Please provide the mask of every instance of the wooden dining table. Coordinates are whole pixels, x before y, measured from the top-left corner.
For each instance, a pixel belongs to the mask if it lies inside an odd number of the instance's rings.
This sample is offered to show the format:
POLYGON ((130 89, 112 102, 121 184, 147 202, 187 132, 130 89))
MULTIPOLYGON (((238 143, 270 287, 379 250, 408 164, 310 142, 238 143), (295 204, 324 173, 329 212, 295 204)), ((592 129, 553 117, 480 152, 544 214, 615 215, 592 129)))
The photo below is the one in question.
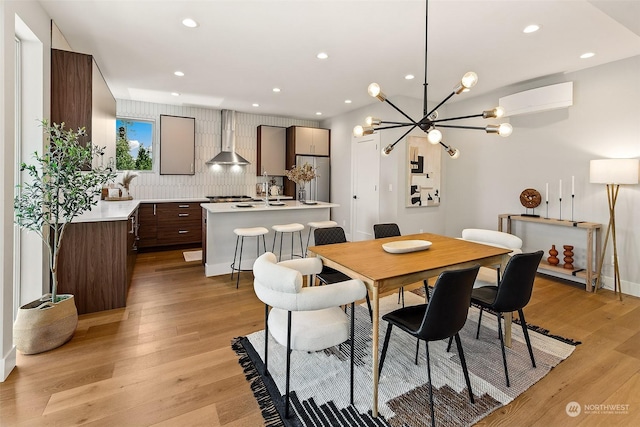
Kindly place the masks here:
MULTIPOLYGON (((366 285, 371 296, 372 312, 372 358, 373 391, 372 415, 377 418, 378 411, 379 321, 379 296, 383 293, 434 277, 447 270, 464 268, 476 265, 486 266, 505 265, 510 250, 429 233, 423 233, 386 238, 308 247, 309 256, 316 256, 322 259, 324 265, 340 271, 353 278, 361 279, 366 285), (425 241, 431 242, 431 246, 425 250, 401 253, 389 253, 383 249, 383 244, 398 241, 408 240, 425 241)), ((510 313, 505 313, 505 340, 510 342, 511 332, 510 313)))

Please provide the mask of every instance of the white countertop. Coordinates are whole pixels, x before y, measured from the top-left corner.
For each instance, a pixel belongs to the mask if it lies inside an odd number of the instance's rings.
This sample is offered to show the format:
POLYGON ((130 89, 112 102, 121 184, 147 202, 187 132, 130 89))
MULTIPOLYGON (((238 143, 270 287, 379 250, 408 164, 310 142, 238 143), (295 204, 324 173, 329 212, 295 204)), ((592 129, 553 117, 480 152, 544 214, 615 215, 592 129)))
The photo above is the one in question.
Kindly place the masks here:
POLYGON ((265 206, 265 202, 232 203, 204 203, 200 205, 210 213, 251 212, 257 212, 300 209, 324 209, 334 207, 339 207, 340 205, 332 203, 322 202, 316 202, 316 204, 305 204, 292 200, 284 200, 282 206, 273 206, 275 205, 265 206), (238 207, 243 205, 249 205, 252 207, 238 207))
POLYGON ((133 199, 135 200, 121 201, 106 201, 102 200, 89 211, 84 213, 78 217, 74 218, 72 222, 91 222, 127 220, 133 211, 138 207, 140 200, 133 199))
POLYGON ((197 198, 169 198, 159 199, 160 198, 153 199, 140 199, 139 202, 142 203, 205 203, 209 202, 209 199, 205 197, 201 197, 197 198))

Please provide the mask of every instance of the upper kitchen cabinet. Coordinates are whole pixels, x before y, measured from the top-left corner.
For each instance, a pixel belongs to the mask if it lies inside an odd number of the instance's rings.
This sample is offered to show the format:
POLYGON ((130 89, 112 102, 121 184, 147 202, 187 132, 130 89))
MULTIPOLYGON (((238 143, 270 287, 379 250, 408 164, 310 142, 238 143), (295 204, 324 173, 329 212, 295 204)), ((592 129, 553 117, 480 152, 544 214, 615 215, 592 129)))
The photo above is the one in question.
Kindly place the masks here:
POLYGON ((90 142, 96 146, 105 148, 105 153, 102 159, 96 159, 94 166, 101 164, 105 165, 110 158, 115 159, 116 143, 116 102, 92 56, 63 50, 51 49, 51 121, 57 123, 65 122, 65 129, 76 129, 83 126, 88 134, 79 141, 85 145, 90 142))
POLYGON ((284 176, 285 169, 287 169, 285 161, 286 149, 286 128, 263 125, 257 126, 257 166, 256 170, 257 176, 261 176, 266 171, 269 176, 284 176))
POLYGON ((330 130, 326 129, 292 126, 287 129, 287 142, 288 150, 296 155, 330 156, 330 130))
POLYGON ((189 117, 182 117, 166 115, 160 115, 160 175, 195 175, 195 118, 189 117))

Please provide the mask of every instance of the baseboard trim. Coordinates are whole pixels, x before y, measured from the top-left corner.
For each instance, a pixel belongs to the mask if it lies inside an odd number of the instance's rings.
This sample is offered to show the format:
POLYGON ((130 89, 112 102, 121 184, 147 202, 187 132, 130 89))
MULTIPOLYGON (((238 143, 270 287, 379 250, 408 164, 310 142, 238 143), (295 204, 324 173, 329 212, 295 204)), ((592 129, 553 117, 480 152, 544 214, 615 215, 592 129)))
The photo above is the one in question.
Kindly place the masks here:
POLYGON ((3 358, 2 363, 0 366, 0 377, 1 381, 0 382, 4 382, 9 375, 16 366, 16 352, 17 352, 15 344, 8 353, 3 358))
MULTIPOLYGON (((640 284, 622 280, 620 284, 622 294, 638 297, 640 297, 640 284)), ((602 275, 602 288, 614 291, 614 278, 612 277, 602 275)))

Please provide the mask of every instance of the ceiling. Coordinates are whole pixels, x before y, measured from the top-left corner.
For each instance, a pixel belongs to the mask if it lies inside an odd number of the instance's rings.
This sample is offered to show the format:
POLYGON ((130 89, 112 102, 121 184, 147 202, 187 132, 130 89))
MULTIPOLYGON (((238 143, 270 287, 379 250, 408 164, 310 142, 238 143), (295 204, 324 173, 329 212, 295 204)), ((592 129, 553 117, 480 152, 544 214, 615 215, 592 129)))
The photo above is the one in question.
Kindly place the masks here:
MULTIPOLYGON (((367 86, 375 80, 391 101, 398 94, 422 99, 422 84, 424 79, 425 1, 314 0, 208 1, 175 0, 99 1, 40 0, 74 51, 93 54, 115 98, 233 110, 257 114, 320 120, 359 108, 374 101, 367 94, 367 86), (191 30, 180 23, 186 16, 195 19, 200 25, 191 30), (328 53, 329 59, 319 60, 315 55, 322 51, 328 53), (175 77, 175 70, 184 71, 185 77, 175 77), (403 77, 410 73, 416 76, 412 81, 403 77)), ((544 76, 580 70, 640 54, 640 1, 528 0, 432 0, 429 4, 428 53, 429 99, 436 102, 448 95, 464 73, 471 70, 479 75, 479 83, 470 91, 459 96, 468 97, 544 76), (543 26, 537 33, 523 34, 522 29, 533 22, 543 26), (597 54, 589 59, 579 59, 588 50, 597 54)))

